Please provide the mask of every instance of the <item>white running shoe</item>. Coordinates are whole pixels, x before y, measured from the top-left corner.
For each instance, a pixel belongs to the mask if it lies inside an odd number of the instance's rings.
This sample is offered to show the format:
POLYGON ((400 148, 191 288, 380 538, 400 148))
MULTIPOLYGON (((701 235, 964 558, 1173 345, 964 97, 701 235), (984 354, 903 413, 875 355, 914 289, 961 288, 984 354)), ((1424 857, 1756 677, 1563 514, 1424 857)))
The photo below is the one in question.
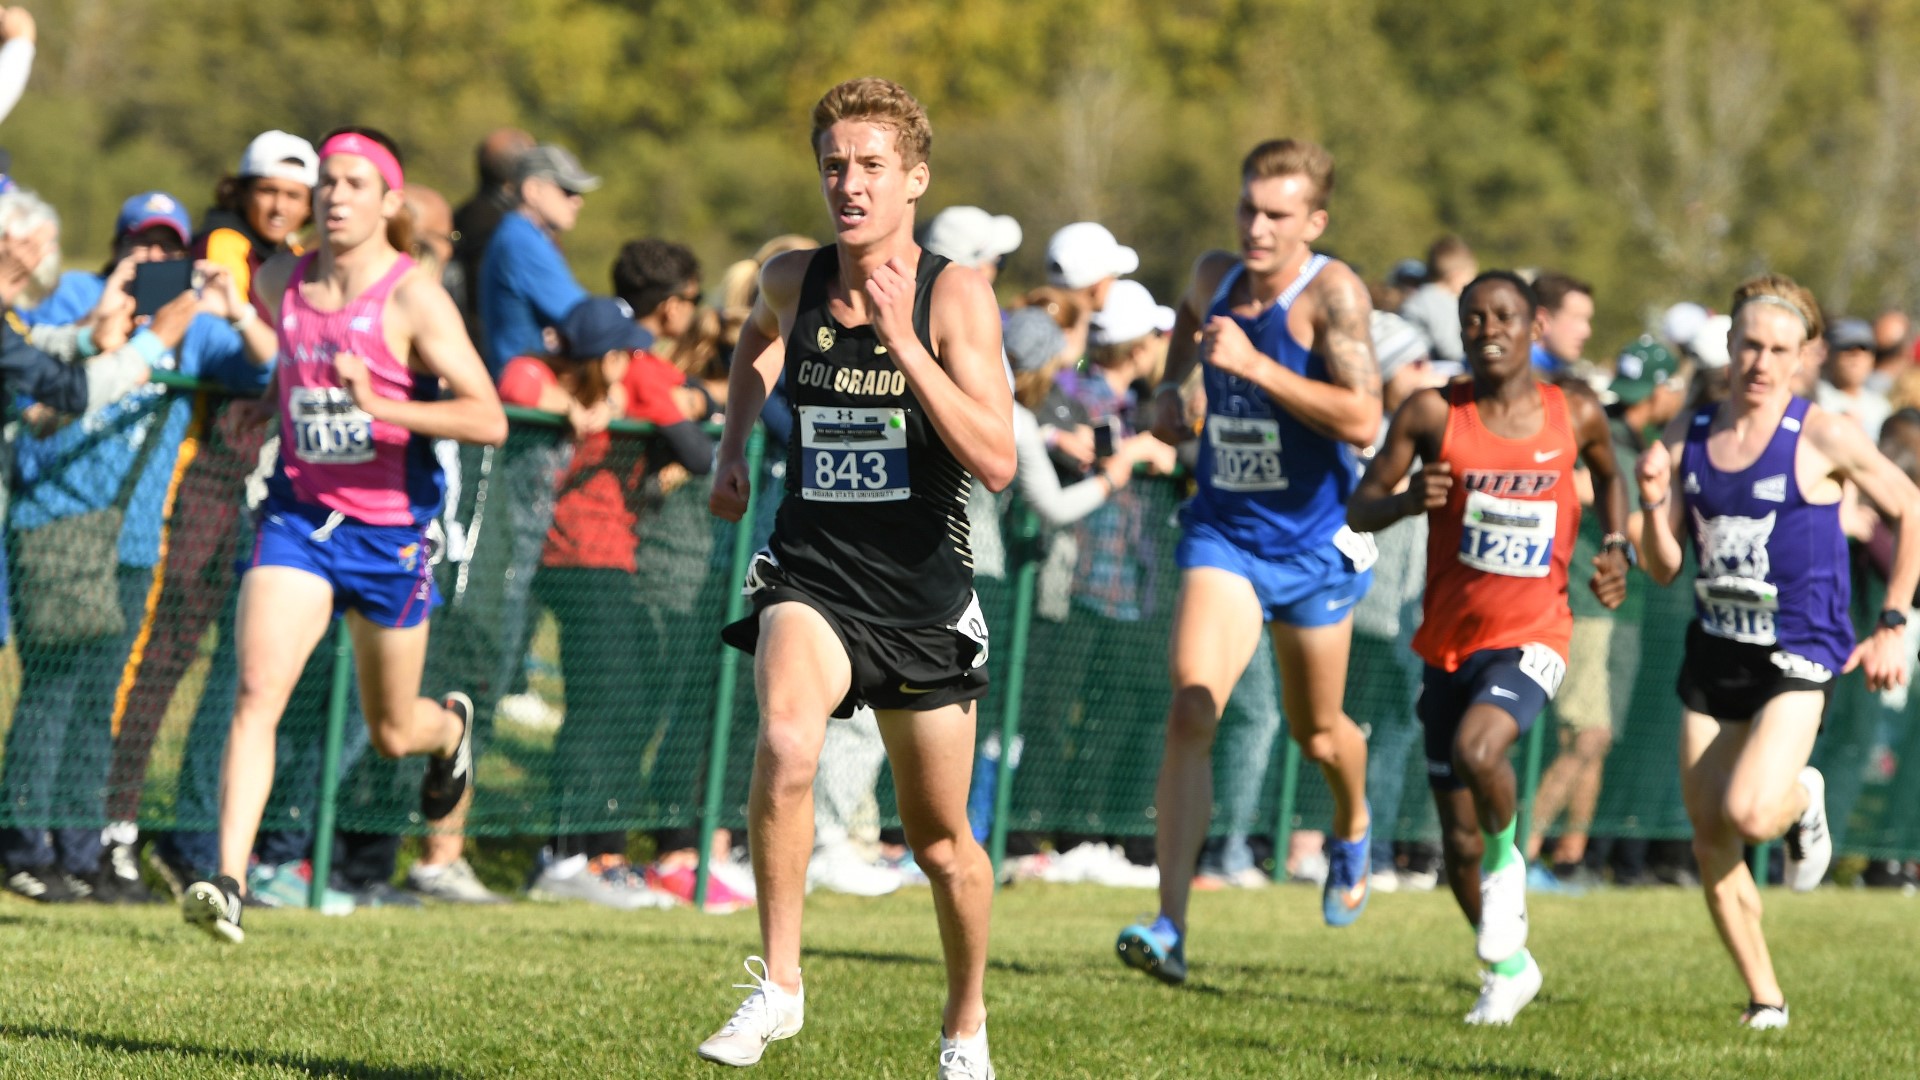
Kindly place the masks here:
POLYGON ((1811 892, 1821 883, 1831 862, 1833 850, 1826 812, 1824 778, 1819 771, 1809 766, 1800 771, 1799 779, 1809 792, 1809 803, 1803 814, 1788 830, 1783 838, 1785 851, 1784 879, 1794 892, 1811 892))
POLYGON ((964 1039, 949 1039, 943 1035, 939 1041, 939 1080, 995 1080, 996 1075, 990 1063, 985 1023, 974 1036, 964 1039))
POLYGON ((1481 882, 1482 918, 1477 931, 1476 954, 1483 963, 1492 964, 1504 961, 1518 954, 1525 946, 1528 935, 1528 919, 1526 905, 1526 866, 1516 846, 1509 862, 1501 870, 1483 874, 1481 882))
POLYGON ((1531 955, 1527 953, 1525 969, 1511 976, 1500 976, 1489 970, 1482 973, 1483 986, 1475 1005, 1465 1017, 1465 1022, 1470 1025, 1509 1025, 1521 1009, 1534 999, 1542 986, 1542 972, 1531 955))
POLYGON ((1776 1006, 1750 1002, 1740 1018, 1740 1025, 1751 1030, 1768 1030, 1783 1029, 1789 1026, 1788 1006, 1784 1004, 1776 1006))
POLYGON ((849 842, 825 845, 813 853, 808 866, 806 881, 808 891, 817 888, 832 892, 865 897, 883 896, 898 890, 902 883, 900 874, 896 871, 874 865, 862 858, 849 842))
POLYGON ((1401 883, 1399 872, 1390 868, 1373 871, 1368 877, 1368 887, 1370 891, 1378 893, 1393 893, 1399 890, 1401 883))
POLYGON ((803 1026, 804 986, 797 992, 789 993, 771 982, 765 960, 751 955, 744 964, 753 982, 749 984, 735 984, 735 988, 751 990, 750 994, 724 1026, 698 1046, 697 1053, 701 1058, 723 1064, 744 1067, 759 1063, 769 1043, 797 1035, 803 1026))

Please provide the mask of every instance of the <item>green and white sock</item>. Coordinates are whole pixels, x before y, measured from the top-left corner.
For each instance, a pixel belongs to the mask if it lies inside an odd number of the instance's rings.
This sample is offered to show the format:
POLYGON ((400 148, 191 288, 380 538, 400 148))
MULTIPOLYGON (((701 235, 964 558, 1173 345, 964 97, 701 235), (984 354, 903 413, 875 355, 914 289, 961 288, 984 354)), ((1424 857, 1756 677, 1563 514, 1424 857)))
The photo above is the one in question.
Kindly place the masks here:
POLYGON ((1506 960, 1490 965, 1489 968, 1494 974, 1506 977, 1517 975, 1525 969, 1529 955, 1525 948, 1506 960))
POLYGON ((1514 845, 1517 817, 1508 822, 1502 830, 1496 833, 1482 832, 1484 844, 1482 863, 1482 874, 1489 874, 1502 869, 1511 864, 1522 861, 1514 845))

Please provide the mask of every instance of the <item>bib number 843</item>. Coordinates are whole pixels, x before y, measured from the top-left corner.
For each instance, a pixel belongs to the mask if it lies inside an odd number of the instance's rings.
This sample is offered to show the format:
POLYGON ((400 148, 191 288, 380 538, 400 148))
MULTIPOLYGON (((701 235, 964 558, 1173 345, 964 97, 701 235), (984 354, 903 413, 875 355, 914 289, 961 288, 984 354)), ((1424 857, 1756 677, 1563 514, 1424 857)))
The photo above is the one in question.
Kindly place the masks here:
POLYGON ((827 451, 815 451, 813 487, 823 490, 878 490, 886 488, 889 482, 885 456, 876 450, 864 453, 846 452, 838 454, 827 451))

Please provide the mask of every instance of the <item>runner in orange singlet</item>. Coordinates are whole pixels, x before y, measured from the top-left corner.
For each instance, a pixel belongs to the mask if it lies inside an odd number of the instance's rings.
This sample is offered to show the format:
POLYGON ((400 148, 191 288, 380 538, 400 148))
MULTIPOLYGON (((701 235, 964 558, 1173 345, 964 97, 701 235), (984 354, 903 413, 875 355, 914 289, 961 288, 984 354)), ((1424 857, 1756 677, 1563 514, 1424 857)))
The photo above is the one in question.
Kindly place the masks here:
POLYGON ((1580 512, 1572 478, 1576 456, 1589 467, 1608 534, 1589 587, 1611 609, 1624 599, 1631 550, 1624 535, 1625 492, 1602 409, 1591 395, 1536 382, 1528 355, 1539 306, 1528 283, 1508 271, 1482 274, 1461 294, 1461 322, 1472 375, 1408 398, 1396 413, 1386 440, 1349 503, 1349 524, 1373 532, 1424 510, 1430 518, 1424 621, 1412 644, 1427 664, 1418 711, 1425 730, 1429 774, 1440 816, 1449 884, 1477 934, 1477 954, 1489 967, 1469 1024, 1507 1024, 1540 990, 1541 971, 1526 949, 1525 864, 1514 842, 1517 786, 1507 753, 1550 701, 1564 675, 1572 628, 1568 596, 1569 564, 1580 512), (1402 488, 1416 457, 1426 464, 1402 488))

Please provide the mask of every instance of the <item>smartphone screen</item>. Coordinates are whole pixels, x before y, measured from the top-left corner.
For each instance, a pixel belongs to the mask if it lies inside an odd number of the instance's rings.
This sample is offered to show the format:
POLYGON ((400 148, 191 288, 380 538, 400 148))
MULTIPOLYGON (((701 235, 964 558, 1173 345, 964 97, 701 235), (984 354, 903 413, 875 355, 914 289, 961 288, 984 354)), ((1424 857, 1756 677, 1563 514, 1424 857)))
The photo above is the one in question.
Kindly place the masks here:
POLYGON ((1094 456, 1098 459, 1110 458, 1115 452, 1117 421, 1110 418, 1104 422, 1095 424, 1093 428, 1094 440, 1094 456))
POLYGON ((166 304, 192 288, 193 262, 187 259, 140 263, 135 269, 131 290, 135 303, 135 316, 151 316, 166 304))

